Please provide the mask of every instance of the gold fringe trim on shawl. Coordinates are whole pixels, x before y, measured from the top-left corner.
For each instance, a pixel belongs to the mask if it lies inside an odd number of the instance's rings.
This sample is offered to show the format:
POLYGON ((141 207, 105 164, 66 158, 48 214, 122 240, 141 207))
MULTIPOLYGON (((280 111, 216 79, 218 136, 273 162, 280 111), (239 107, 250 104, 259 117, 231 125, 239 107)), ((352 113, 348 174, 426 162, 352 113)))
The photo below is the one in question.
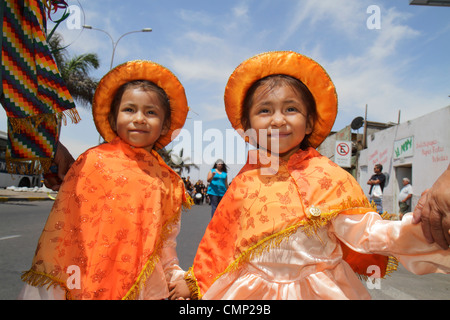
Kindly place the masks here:
MULTIPOLYGON (((74 108, 55 114, 41 114, 23 118, 9 117, 8 119, 10 124, 11 132, 8 134, 19 134, 23 131, 30 132, 34 131, 44 122, 53 127, 59 126, 62 123, 67 126, 67 116, 71 119, 73 123, 78 123, 81 119, 77 110, 74 108)), ((26 158, 12 158, 7 155, 6 162, 7 172, 11 174, 40 174, 48 172, 52 163, 53 159, 40 157, 26 158)))
MULTIPOLYGON (((269 236, 261 240, 242 253, 240 255, 234 262, 229 265, 225 271, 218 275, 214 281, 216 280, 225 273, 237 270, 243 263, 247 263, 253 259, 273 248, 279 247, 282 241, 286 240, 300 228, 309 237, 316 235, 317 237, 317 231, 328 224, 331 220, 344 211, 351 209, 357 214, 363 214, 373 209, 369 204, 368 199, 358 200, 353 200, 349 198, 347 200, 343 200, 337 209, 326 212, 322 212, 318 217, 311 216, 302 220, 287 228, 269 236)), ((323 241, 319 238, 321 242, 323 241)))
POLYGON ((149 258, 143 269, 139 275, 137 279, 133 285, 122 299, 123 300, 137 300, 141 291, 150 275, 152 274, 156 265, 159 261, 161 251, 164 243, 167 239, 173 225, 177 223, 181 218, 181 208, 177 214, 172 219, 168 221, 164 227, 157 245, 153 253, 149 258))
MULTIPOLYGON (((140 273, 132 287, 128 291, 126 295, 121 300, 136 300, 139 296, 142 288, 151 274, 153 273, 155 267, 158 262, 161 249, 171 230, 171 226, 179 221, 181 211, 171 220, 167 222, 164 228, 155 250, 151 256, 148 259, 144 267, 140 273)), ((22 273, 21 280, 32 286, 39 287, 47 286, 47 291, 50 287, 58 285, 65 291, 66 300, 72 300, 71 293, 66 284, 62 281, 48 274, 36 271, 31 269, 31 270, 22 273)))
POLYGON ((186 209, 191 209, 192 205, 194 205, 194 202, 191 196, 186 192, 185 193, 186 201, 183 201, 183 208, 186 209))
POLYGON ((24 175, 29 174, 40 174, 48 172, 51 166, 53 159, 49 158, 42 158, 38 157, 34 158, 24 158, 22 159, 12 158, 8 156, 5 159, 7 172, 10 174, 20 174, 24 175))
POLYGON ((50 287, 57 286, 61 287, 65 292, 66 300, 72 300, 72 298, 69 290, 64 282, 50 275, 33 270, 28 270, 30 271, 23 272, 21 276, 22 281, 23 281, 34 287, 41 287, 46 286, 47 291, 50 287))
MULTIPOLYGON (((241 266, 273 248, 279 247, 282 241, 287 239, 301 228, 308 237, 317 236, 317 231, 321 228, 328 224, 328 222, 344 211, 351 209, 357 212, 354 214, 363 214, 376 209, 366 198, 359 200, 353 200, 349 197, 347 200, 343 200, 338 209, 323 213, 318 217, 311 216, 281 231, 263 239, 258 242, 245 251, 236 259, 222 272, 212 281, 214 282, 226 273, 237 271, 241 266)), ((185 279, 190 290, 192 299, 201 299, 202 295, 192 267, 185 273, 185 279)), ((399 262, 393 257, 389 257, 386 275, 396 271, 399 262)), ((362 274, 358 276, 364 277, 362 274)), ((323 241, 319 238, 321 242, 323 241)))
POLYGON ((193 266, 191 266, 185 273, 184 278, 189 289, 191 293, 191 299, 196 300, 200 300, 202 299, 202 295, 200 292, 199 286, 197 280, 193 271, 193 266))
MULTIPOLYGON (((388 261, 385 272, 385 276, 381 278, 382 279, 383 279, 387 276, 391 276, 392 273, 396 271, 397 271, 399 262, 398 261, 395 257, 391 256, 388 256, 388 261)), ((372 276, 357 274, 358 278, 366 282, 370 281, 374 284, 377 279, 380 279, 372 276)))
MULTIPOLYGON (((165 225, 161 234, 161 237, 156 247, 156 249, 143 268, 136 281, 125 296, 121 300, 136 300, 139 296, 141 290, 149 277, 153 272, 156 265, 159 261, 160 253, 164 242, 166 241, 173 225, 179 222, 181 218, 181 207, 179 212, 169 221, 165 225)), ((166 164, 162 158, 156 151, 152 150, 152 154, 155 155, 161 165, 169 169, 169 171, 178 176, 176 172, 166 164)), ((182 203, 182 207, 186 209, 190 209, 193 201, 189 194, 185 192, 186 199, 183 199, 182 203)))
POLYGON ((151 255, 137 279, 126 295, 121 300, 137 300, 142 289, 150 275, 152 274, 157 263, 159 259, 160 250, 162 246, 158 245, 158 250, 151 255))
POLYGON ((8 117, 12 128, 12 133, 20 133, 24 130, 28 131, 32 131, 44 122, 46 122, 52 126, 58 126, 61 122, 65 125, 67 125, 67 116, 71 119, 73 123, 78 123, 81 119, 78 112, 75 108, 72 108, 59 113, 51 114, 43 114, 35 115, 28 117, 21 118, 15 117, 8 117))

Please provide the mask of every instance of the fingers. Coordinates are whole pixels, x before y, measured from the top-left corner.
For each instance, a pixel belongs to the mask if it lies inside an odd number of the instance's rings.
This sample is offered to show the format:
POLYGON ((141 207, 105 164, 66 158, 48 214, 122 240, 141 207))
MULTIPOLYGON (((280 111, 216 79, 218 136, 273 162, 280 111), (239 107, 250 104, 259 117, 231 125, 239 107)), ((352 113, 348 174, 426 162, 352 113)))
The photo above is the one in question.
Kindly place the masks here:
POLYGON ((424 236, 429 243, 437 243, 442 249, 447 250, 449 249, 450 241, 450 216, 444 213, 436 200, 427 193, 421 197, 417 206, 418 208, 414 211, 413 216, 416 220, 413 222, 422 222, 421 226, 424 236))
POLYGON ((450 217, 448 216, 442 220, 442 228, 445 240, 446 241, 442 243, 441 247, 445 249, 446 250, 449 250, 450 248, 450 217), (445 245, 445 248, 444 247, 445 245))
POLYGON ((65 175, 75 161, 75 160, 65 146, 61 143, 59 143, 55 154, 54 161, 58 168, 58 177, 62 180, 63 180, 65 175))
MULTIPOLYGON (((422 223, 421 225, 424 236, 428 243, 432 243, 435 241, 432 233, 430 217, 430 207, 429 203, 424 202, 424 204, 421 209, 420 211, 421 215, 420 218, 422 223)), ((435 223, 435 220, 433 220, 433 223, 435 223)))
POLYGON ((431 199, 427 189, 422 195, 413 212, 413 223, 416 224, 422 221, 421 225, 424 236, 428 243, 432 243, 436 242, 442 249, 447 250, 450 244, 450 233, 444 231, 449 229, 450 226, 443 224, 445 223, 450 224, 450 223, 443 221, 442 217, 439 212, 440 212, 436 207, 435 202, 431 199))
POLYGON ((44 176, 44 185, 48 188, 54 191, 58 191, 60 187, 61 183, 61 181, 57 175, 53 174, 47 174, 45 175, 44 176))
POLYGON ((417 224, 422 221, 421 220, 422 215, 422 211, 427 199, 426 194, 427 190, 423 193, 422 193, 421 197, 418 202, 413 212, 413 218, 412 222, 413 224, 417 224))
POLYGON ((429 225, 430 231, 432 238, 442 249, 447 250, 449 247, 449 242, 447 242, 446 234, 444 233, 441 215, 440 216, 437 212, 433 212, 430 214, 429 225))

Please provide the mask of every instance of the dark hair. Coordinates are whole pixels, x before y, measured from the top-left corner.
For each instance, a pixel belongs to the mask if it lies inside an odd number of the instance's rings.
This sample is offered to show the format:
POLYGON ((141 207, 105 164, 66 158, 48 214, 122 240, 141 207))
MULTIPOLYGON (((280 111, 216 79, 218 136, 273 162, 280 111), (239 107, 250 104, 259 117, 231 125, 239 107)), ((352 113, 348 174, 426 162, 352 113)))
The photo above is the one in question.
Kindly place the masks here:
MULTIPOLYGON (((268 86, 263 93, 263 94, 278 86, 283 85, 289 86, 300 95, 307 108, 307 117, 314 123, 316 122, 317 116, 316 104, 313 96, 305 84, 299 80, 293 77, 286 75, 279 74, 275 75, 271 75, 258 80, 250 88, 247 92, 243 104, 243 108, 241 118, 241 122, 245 131, 250 128, 249 112, 253 102, 254 95, 257 89, 264 85, 268 86)), ((310 146, 309 139, 310 135, 306 135, 300 146, 303 150, 310 146)))
POLYGON ((164 111, 164 125, 170 128, 171 111, 169 99, 165 91, 161 88, 152 82, 147 80, 133 80, 122 85, 116 92, 112 101, 110 110, 108 118, 111 128, 115 131, 116 123, 118 112, 122 97, 124 93, 127 89, 139 89, 143 91, 152 92, 156 93, 160 101, 164 111))
POLYGON ((380 164, 375 164, 375 167, 379 168, 380 172, 381 171, 383 170, 383 166, 380 164))
POLYGON ((223 167, 222 171, 227 173, 228 168, 226 164, 222 161, 218 161, 221 159, 216 160, 216 161, 213 166, 213 169, 216 169, 218 164, 218 162, 223 163, 223 167))

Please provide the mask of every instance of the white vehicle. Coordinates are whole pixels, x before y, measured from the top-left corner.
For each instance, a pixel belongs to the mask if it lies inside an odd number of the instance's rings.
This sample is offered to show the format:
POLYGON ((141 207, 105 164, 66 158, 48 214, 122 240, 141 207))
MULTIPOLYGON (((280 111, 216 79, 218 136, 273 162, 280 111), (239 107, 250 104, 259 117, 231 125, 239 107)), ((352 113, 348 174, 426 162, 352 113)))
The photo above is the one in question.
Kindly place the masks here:
POLYGON ((4 188, 12 186, 19 187, 33 187, 37 186, 40 187, 42 178, 41 175, 32 175, 12 174, 8 173, 6 167, 5 155, 6 153, 6 148, 8 140, 7 133, 0 131, 0 188, 4 188))

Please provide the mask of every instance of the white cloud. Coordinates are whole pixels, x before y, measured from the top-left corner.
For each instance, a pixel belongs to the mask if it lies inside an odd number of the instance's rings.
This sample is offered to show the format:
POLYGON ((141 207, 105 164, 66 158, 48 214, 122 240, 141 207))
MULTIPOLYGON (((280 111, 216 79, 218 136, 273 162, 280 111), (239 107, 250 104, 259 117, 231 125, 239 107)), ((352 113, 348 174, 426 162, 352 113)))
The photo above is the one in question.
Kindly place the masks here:
POLYGON ((418 37, 421 33, 419 31, 415 30, 407 25, 405 23, 409 15, 401 14, 394 8, 390 8, 383 11, 381 29, 373 31, 377 32, 378 36, 368 52, 368 57, 372 60, 381 60, 391 55, 395 54, 400 43, 405 40, 418 37))
POLYGON ((385 8, 380 4, 381 29, 368 30, 366 21, 370 15, 366 8, 373 3, 369 1, 341 1, 325 0, 323 1, 300 1, 292 12, 294 12, 287 24, 287 31, 280 40, 280 43, 289 43, 293 37, 301 38, 301 52, 310 56, 324 66, 337 87, 340 111, 338 115, 348 117, 364 115, 365 104, 369 104, 369 115, 373 121, 388 122, 397 122, 398 110, 402 110, 402 120, 412 119, 435 109, 445 107, 448 102, 445 97, 435 97, 433 92, 427 88, 422 90, 410 87, 408 80, 412 67, 418 58, 417 53, 411 52, 405 53, 405 48, 413 41, 419 41, 423 34, 412 27, 409 22, 413 15, 398 11, 395 7, 385 8))
MULTIPOLYGON (((180 0, 162 4, 155 2, 139 1, 134 8, 119 4, 109 7, 105 1, 95 1, 79 0, 85 8, 86 19, 85 23, 108 31, 115 38, 137 26, 146 27, 149 22, 155 31, 149 35, 132 35, 121 41, 116 53, 115 63, 126 60, 149 57, 168 67, 178 76, 185 87, 190 105, 196 113, 194 120, 202 120, 223 129, 230 128, 223 106, 223 92, 229 76, 236 66, 244 60, 261 52, 275 50, 295 50, 311 57, 324 66, 337 86, 340 104, 339 118, 347 125, 355 115, 363 115, 365 105, 369 104, 369 115, 373 121, 396 121, 398 109, 402 109, 402 120, 416 117, 448 105, 447 66, 443 51, 447 52, 449 22, 439 23, 430 20, 430 11, 439 12, 444 9, 414 7, 385 0, 337 0, 267 1, 210 2, 206 5, 197 1, 185 2, 180 0), (381 10, 381 30, 369 30, 365 22, 370 15, 367 11, 369 5, 378 5, 381 10), (434 58, 425 62, 417 44, 428 41, 427 52, 434 58), (434 59, 439 52, 440 58, 434 59)), ((101 69, 93 73, 100 78, 109 68, 111 53, 111 44, 106 34, 93 30, 84 30, 76 41, 68 48, 71 54, 97 52, 102 59, 101 69)), ((68 134, 62 138, 75 148, 84 149, 93 141, 98 142, 98 134, 93 126, 86 143, 80 134, 89 131, 81 126, 91 120, 85 115, 82 123, 62 128, 68 134)), ((62 35, 70 42, 69 32, 65 30, 62 35)), ((0 121, 6 125, 6 117, 0 114, 0 121)), ((80 35, 73 32, 72 37, 80 35)))
POLYGON ((397 121, 398 110, 408 111, 402 113, 403 120, 414 118, 429 112, 424 106, 434 109, 444 107, 446 102, 444 97, 440 98, 434 97, 432 93, 421 92, 410 88, 405 80, 407 76, 406 72, 410 67, 415 57, 399 54, 399 48, 406 42, 412 39, 417 39, 421 33, 406 25, 408 16, 401 14, 393 8, 383 11, 381 29, 371 31, 375 35, 368 43, 368 47, 363 48, 359 55, 348 54, 343 58, 329 61, 329 71, 337 87, 340 100, 340 108, 349 113, 353 108, 360 116, 368 103, 372 120, 384 122, 397 121))
POLYGON ((229 67, 221 64, 219 61, 219 63, 213 59, 204 57, 200 59, 192 56, 172 55, 169 60, 172 68, 175 74, 176 74, 185 81, 194 80, 206 80, 210 82, 217 83, 222 83, 226 77, 226 73, 229 69, 229 67))
POLYGON ((241 3, 236 6, 237 7, 232 8, 233 13, 235 17, 239 19, 246 18, 249 16, 247 14, 249 9, 246 3, 241 3))
POLYGON ((184 21, 190 24, 201 25, 211 25, 214 21, 213 17, 207 13, 202 11, 196 11, 184 9, 181 9, 177 11, 177 16, 181 18, 184 21))
POLYGON ((291 38, 295 34, 301 32, 309 36, 313 36, 317 37, 318 33, 312 31, 316 28, 325 26, 329 29, 333 30, 347 36, 354 37, 361 24, 365 26, 366 12, 367 5, 364 5, 364 1, 358 0, 324 0, 318 1, 314 0, 298 1, 296 6, 292 8, 289 14, 291 18, 288 23, 285 31, 279 41, 279 46, 285 45, 291 38))

